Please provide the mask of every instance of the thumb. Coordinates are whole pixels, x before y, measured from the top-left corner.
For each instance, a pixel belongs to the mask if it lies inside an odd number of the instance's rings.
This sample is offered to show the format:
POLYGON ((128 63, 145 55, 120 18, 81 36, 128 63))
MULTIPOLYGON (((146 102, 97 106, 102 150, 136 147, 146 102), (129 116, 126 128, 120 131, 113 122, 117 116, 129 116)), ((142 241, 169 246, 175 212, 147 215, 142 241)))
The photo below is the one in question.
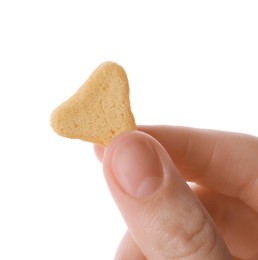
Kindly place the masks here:
POLYGON ((117 204, 133 238, 147 259, 204 259, 231 259, 230 255, 218 233, 210 217, 196 197, 178 172, 173 162, 164 148, 154 139, 143 132, 133 131, 116 137, 105 150, 103 162, 105 176, 113 197, 117 204))

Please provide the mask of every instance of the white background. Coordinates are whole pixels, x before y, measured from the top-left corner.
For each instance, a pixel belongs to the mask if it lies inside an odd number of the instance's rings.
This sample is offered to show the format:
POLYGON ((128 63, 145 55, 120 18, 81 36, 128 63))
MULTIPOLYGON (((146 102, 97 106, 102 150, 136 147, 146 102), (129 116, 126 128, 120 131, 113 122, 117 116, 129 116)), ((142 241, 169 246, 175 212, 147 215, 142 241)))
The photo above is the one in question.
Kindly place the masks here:
POLYGON ((258 135, 258 104, 257 100, 258 78, 258 1, 120 1, 58 1, 54 0, 36 1, 0 1, 0 260, 15 259, 113 259, 117 245, 126 228, 105 184, 101 165, 95 157, 91 144, 76 140, 65 139, 55 134, 49 126, 49 118, 53 109, 76 91, 98 65, 107 60, 112 60, 122 65, 128 74, 131 90, 131 106, 138 124, 165 124, 217 129, 258 135))

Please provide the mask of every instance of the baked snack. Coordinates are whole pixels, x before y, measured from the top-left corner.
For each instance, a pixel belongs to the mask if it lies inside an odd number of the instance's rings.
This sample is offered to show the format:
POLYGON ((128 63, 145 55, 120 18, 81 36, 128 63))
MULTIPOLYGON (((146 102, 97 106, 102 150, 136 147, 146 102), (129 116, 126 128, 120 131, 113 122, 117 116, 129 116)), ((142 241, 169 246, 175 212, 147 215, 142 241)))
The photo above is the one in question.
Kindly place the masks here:
POLYGON ((114 62, 105 62, 98 67, 91 75, 89 78, 73 96, 54 110, 51 116, 51 125, 56 133, 64 137, 75 138, 105 146, 118 134, 136 129, 134 117, 131 111, 129 97, 129 86, 127 76, 123 68, 114 62))

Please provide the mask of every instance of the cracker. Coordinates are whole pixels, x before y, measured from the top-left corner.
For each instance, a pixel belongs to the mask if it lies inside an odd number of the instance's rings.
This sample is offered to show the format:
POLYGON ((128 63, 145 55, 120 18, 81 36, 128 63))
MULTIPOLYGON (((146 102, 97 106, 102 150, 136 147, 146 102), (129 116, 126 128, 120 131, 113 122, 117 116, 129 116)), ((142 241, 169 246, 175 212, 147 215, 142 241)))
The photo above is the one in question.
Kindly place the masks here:
POLYGON ((56 133, 64 137, 80 139, 86 141, 98 144, 102 146, 107 146, 108 144, 115 136, 128 131, 135 130, 136 128, 134 117, 131 111, 129 96, 129 86, 127 76, 123 68, 114 62, 105 62, 98 67, 91 75, 88 79, 73 96, 54 110, 51 116, 51 125, 56 133))

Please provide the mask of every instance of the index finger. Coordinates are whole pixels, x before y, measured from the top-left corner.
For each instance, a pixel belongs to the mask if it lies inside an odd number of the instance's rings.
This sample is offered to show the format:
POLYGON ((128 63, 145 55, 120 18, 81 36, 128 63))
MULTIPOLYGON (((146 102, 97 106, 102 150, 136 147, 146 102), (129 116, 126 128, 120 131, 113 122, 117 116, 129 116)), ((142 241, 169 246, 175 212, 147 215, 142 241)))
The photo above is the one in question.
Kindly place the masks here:
POLYGON ((168 152, 186 181, 194 182, 228 196, 238 198, 258 212, 258 137, 243 134, 219 131, 199 129, 183 127, 157 126, 140 126, 138 129, 149 134, 159 141, 165 148, 168 152))

